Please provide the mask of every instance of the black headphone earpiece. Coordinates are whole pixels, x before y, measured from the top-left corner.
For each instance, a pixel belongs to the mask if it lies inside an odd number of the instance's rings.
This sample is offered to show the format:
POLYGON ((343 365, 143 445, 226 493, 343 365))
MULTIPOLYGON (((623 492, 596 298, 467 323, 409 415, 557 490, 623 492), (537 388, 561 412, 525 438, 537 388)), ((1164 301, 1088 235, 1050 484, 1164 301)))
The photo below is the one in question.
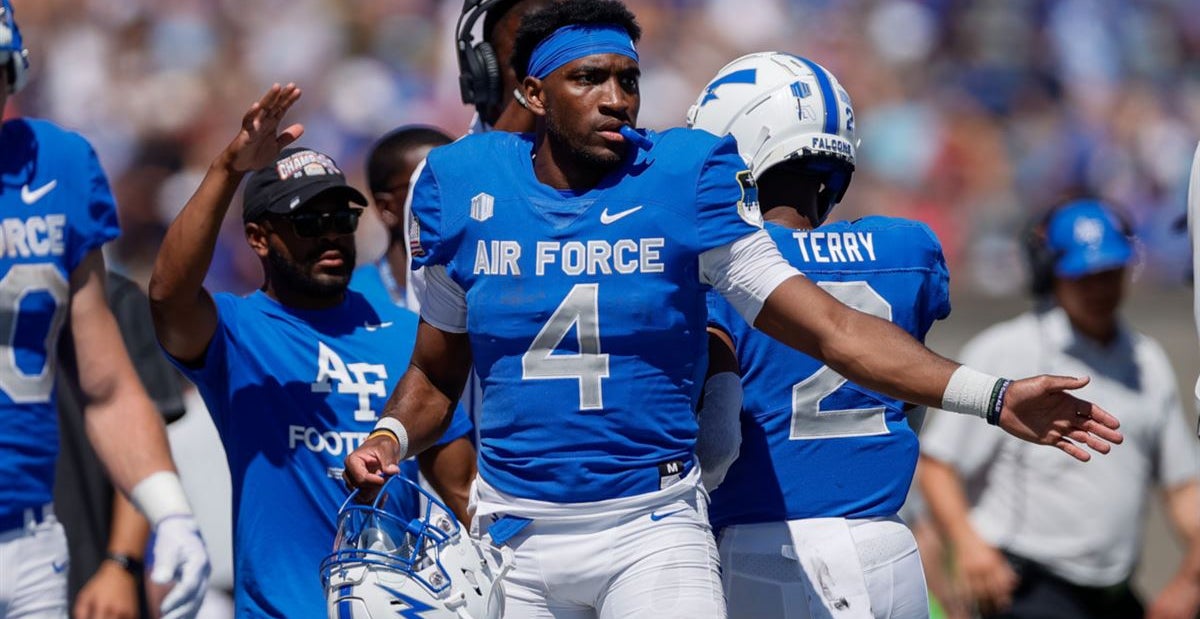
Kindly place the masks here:
POLYGON ((491 45, 485 41, 475 44, 472 33, 475 23, 487 13, 490 8, 504 0, 465 0, 463 10, 456 27, 456 50, 460 72, 460 90, 463 103, 474 106, 481 115, 485 114, 500 101, 500 90, 502 82, 501 66, 498 57, 491 45))
POLYGON ((5 88, 8 94, 14 94, 22 88, 28 80, 29 62, 29 51, 24 45, 20 31, 16 23, 13 9, 9 0, 0 0, 0 27, 5 30, 5 41, 0 49, 0 64, 7 67, 7 78, 6 83, 0 86, 5 88))
POLYGON ((1049 225, 1057 213, 1067 207, 1083 201, 1096 201, 1108 207, 1108 211, 1115 217, 1123 234, 1132 240, 1134 235, 1132 224, 1121 209, 1117 208, 1111 201, 1088 197, 1079 197, 1059 202, 1042 214, 1032 219, 1026 226, 1022 236, 1030 275, 1029 283, 1030 293, 1036 298, 1045 297, 1053 293, 1055 264, 1061 256, 1062 250, 1050 246, 1047 232, 1049 225))

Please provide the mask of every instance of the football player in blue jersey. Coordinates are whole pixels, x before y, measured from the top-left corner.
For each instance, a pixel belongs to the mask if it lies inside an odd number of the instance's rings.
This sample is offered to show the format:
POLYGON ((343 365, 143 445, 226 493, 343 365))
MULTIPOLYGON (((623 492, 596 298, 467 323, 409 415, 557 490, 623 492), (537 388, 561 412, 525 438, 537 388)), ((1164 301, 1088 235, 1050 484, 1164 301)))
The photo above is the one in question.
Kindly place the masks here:
MULTIPOLYGON (((745 397, 739 425, 701 420, 701 437, 729 427, 720 437, 736 451, 740 435, 741 456, 726 470, 712 472, 725 480, 712 494, 710 518, 718 534, 723 580, 731 617, 806 619, 812 617, 927 617, 929 609, 922 567, 913 535, 897 515, 911 484, 918 454, 916 436, 905 419, 909 404, 854 384, 818 360, 791 349, 750 326, 727 301, 710 293, 709 320, 736 352, 745 397)), ((923 223, 888 217, 868 217, 850 222, 823 224, 850 184, 858 146, 850 97, 830 71, 807 59, 771 52, 747 55, 723 67, 704 89, 689 113, 689 126, 734 137, 757 182, 765 228, 785 258, 819 287, 851 307, 892 322, 921 341, 933 322, 949 315, 948 272, 938 240, 923 223)))
MULTIPOLYGON (((169 618, 195 616, 210 572, 207 555, 170 456, 161 419, 137 377, 104 294, 105 262, 100 248, 119 234, 114 200, 94 150, 83 137, 40 119, 14 118, 0 125, 0 384, 0 503, 0 578, 0 617, 67 617, 67 541, 51 505, 58 436, 55 385, 57 339, 69 321, 89 437, 114 482, 147 517, 154 529, 152 579, 162 585, 175 581, 160 609, 169 618)), ((0 0, 0 111, 28 79, 29 61, 9 0, 0 0)))
MULTIPOLYGON (((365 197, 348 185, 333 159, 312 149, 287 148, 304 130, 297 124, 276 133, 282 116, 301 95, 295 85, 274 86, 245 113, 239 133, 213 162, 201 185, 169 228, 155 265, 149 291, 158 339, 180 369, 197 384, 222 439, 230 469, 233 494, 235 601, 237 616, 302 618, 325 616, 324 592, 316 575, 335 535, 335 515, 345 496, 340 465, 344 456, 367 437, 387 396, 407 365, 417 324, 416 315, 390 302, 374 302, 347 287, 355 260, 354 234, 365 197), (249 295, 209 294, 203 286, 221 224, 241 179, 252 170, 242 199, 246 241, 261 259, 266 279, 261 289, 249 295)), ((419 457, 422 471, 460 519, 466 517, 467 492, 475 470, 474 456, 437 446, 419 457)), ((460 414, 448 419, 444 442, 468 442, 469 422, 460 414)), ((416 492, 401 502, 410 516, 416 515, 416 492)))
POLYGON ((706 364, 706 291, 715 287, 752 325, 819 359, 862 385, 910 401, 987 417, 1026 438, 1059 447, 1082 459, 1090 457, 1083 444, 1103 453, 1121 439, 1116 420, 1098 407, 1064 393, 1087 380, 1045 376, 1016 381, 985 375, 938 356, 892 323, 847 307, 788 265, 762 227, 753 182, 733 140, 686 128, 659 133, 635 129, 640 102, 636 20, 615 0, 566 0, 524 17, 512 58, 529 109, 538 117, 536 133, 490 132, 432 150, 413 190, 412 206, 420 235, 413 262, 427 270, 422 313, 412 365, 393 394, 377 429, 346 461, 347 483, 367 491, 378 489, 400 460, 433 444, 449 419, 473 359, 483 386, 479 474, 473 487, 475 536, 518 521, 526 525, 507 538, 516 560, 505 584, 507 617, 722 617, 726 612, 705 498, 694 461, 696 405, 706 364))

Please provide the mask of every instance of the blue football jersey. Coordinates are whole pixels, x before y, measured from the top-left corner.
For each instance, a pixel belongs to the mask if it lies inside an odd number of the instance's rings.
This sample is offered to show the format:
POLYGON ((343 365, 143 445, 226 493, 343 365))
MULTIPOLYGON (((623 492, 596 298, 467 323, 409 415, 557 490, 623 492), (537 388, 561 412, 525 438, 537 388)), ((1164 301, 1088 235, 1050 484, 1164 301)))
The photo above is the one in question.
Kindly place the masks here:
MULTIPOLYGON (((710 295, 710 322, 730 334, 743 375, 742 443, 740 455, 712 497, 710 516, 715 527, 818 517, 864 518, 894 515, 899 510, 909 489, 918 454, 917 439, 906 420, 902 402, 850 383, 819 361, 786 346, 749 326, 723 299, 710 295)), ((826 291, 856 309, 891 321, 921 341, 934 321, 949 315, 948 272, 938 240, 924 224, 896 218, 869 217, 854 221, 829 224, 812 231, 798 231, 768 223, 766 228, 787 260, 826 291)))
POLYGON ((593 189, 579 193, 556 190, 538 181, 532 168, 533 135, 502 133, 475 134, 432 151, 414 189, 413 207, 421 240, 412 253, 416 267, 440 265, 465 292, 468 336, 483 395, 479 429, 480 473, 494 487, 518 497, 565 503, 596 501, 659 490, 663 475, 691 466, 696 432, 695 406, 706 367, 706 290, 699 272, 699 255, 758 230, 756 196, 732 138, 720 139, 701 131, 674 130, 661 133, 647 132, 648 150, 631 149, 625 160, 593 189))
MULTIPOLYGON (((391 303, 373 304, 360 294, 348 291, 345 302, 334 308, 316 311, 285 307, 258 290, 245 298, 225 293, 214 295, 219 317, 218 327, 198 368, 175 363, 197 385, 218 430, 228 458, 232 489, 236 615, 240 616, 301 618, 325 616, 325 599, 318 575, 319 563, 331 549, 336 530, 336 513, 347 495, 341 476, 344 458, 369 435, 396 383, 407 367, 415 339, 416 315, 391 303)), ((471 431, 466 418, 458 414, 444 437, 448 442, 471 431)), ((412 516, 416 514, 416 492, 403 501, 412 516)))
POLYGON ((118 235, 116 210, 107 179, 91 146, 83 137, 41 120, 17 119, 3 123, 0 133, 0 352, 0 517, 51 501, 58 437, 55 385, 57 341, 69 314, 70 276, 86 255, 118 235))

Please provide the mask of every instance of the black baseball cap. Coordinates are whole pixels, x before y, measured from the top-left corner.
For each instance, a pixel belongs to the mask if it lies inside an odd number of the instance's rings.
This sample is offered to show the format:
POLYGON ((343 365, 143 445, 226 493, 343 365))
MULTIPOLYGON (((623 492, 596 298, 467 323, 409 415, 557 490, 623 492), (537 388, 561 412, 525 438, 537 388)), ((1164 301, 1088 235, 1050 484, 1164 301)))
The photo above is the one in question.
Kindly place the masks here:
POLYGON ((365 207, 369 203, 361 192, 346 183, 345 176, 330 156, 307 148, 292 147, 283 150, 272 164, 253 173, 247 181, 243 196, 243 221, 254 221, 268 213, 287 214, 300 208, 318 196, 341 197, 348 201, 365 207))

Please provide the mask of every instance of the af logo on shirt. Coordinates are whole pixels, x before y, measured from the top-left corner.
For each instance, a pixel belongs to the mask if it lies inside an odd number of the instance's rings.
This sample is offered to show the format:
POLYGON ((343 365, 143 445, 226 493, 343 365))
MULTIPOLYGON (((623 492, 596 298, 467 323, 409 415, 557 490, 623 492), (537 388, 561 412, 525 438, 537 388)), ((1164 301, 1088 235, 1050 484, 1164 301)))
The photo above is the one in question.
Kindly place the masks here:
POLYGON ((317 376, 311 386, 312 393, 331 393, 336 382, 336 392, 340 394, 353 394, 358 396, 358 406, 354 414, 355 421, 369 422, 378 420, 378 414, 371 408, 371 396, 387 397, 385 381, 387 377, 386 367, 382 364, 376 364, 357 362, 348 364, 332 349, 318 340, 317 376))

